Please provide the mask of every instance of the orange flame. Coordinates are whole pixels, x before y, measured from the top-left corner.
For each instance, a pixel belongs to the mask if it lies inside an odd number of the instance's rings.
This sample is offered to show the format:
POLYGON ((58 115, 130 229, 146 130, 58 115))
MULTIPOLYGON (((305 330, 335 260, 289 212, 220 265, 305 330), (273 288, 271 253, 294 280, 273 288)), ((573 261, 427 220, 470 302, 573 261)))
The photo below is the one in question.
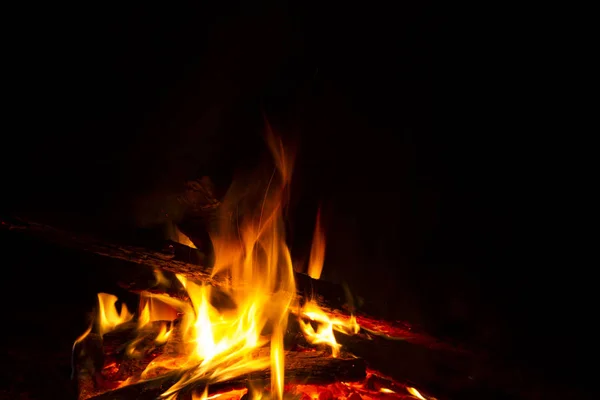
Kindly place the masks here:
POLYGON ((118 326, 133 319, 134 315, 130 314, 125 304, 122 304, 120 313, 116 308, 117 297, 113 295, 104 293, 98 293, 99 306, 98 317, 98 326, 100 335, 113 330, 118 326))
POLYGON ((219 230, 211 235, 215 252, 215 263, 212 276, 222 274, 228 276, 232 287, 226 294, 235 302, 235 310, 221 311, 211 304, 211 287, 197 285, 178 276, 190 296, 193 312, 185 313, 181 326, 183 337, 188 344, 187 359, 182 368, 188 368, 180 380, 163 394, 165 398, 195 382, 212 383, 271 367, 272 395, 278 399, 283 397, 284 357, 283 336, 286 326, 288 311, 295 297, 295 285, 290 254, 285 242, 283 213, 285 189, 291 180, 291 164, 283 144, 268 131, 267 141, 274 155, 275 169, 262 195, 254 197, 262 200, 259 210, 246 202, 253 200, 251 193, 240 199, 237 195, 237 185, 231 188, 223 205, 219 230), (270 354, 258 355, 256 350, 270 342, 270 354))
POLYGON ((337 318, 332 318, 325 312, 313 301, 308 301, 301 309, 300 316, 308 318, 309 320, 317 323, 318 327, 316 332, 310 322, 305 322, 301 317, 299 320, 300 326, 306 338, 309 343, 316 344, 326 344, 331 348, 333 357, 338 357, 341 346, 337 341, 333 332, 334 330, 351 335, 358 333, 360 327, 356 321, 355 317, 351 316, 348 320, 344 320, 337 318))
MULTIPOLYGON (((311 300, 305 303, 299 315, 300 317, 305 317, 318 324, 316 331, 312 324, 303 320, 302 318, 299 319, 300 326, 308 342, 314 344, 323 344, 327 345, 331 348, 333 357, 338 357, 340 352, 341 345, 338 344, 333 331, 336 330, 348 334, 357 334, 360 328, 353 314, 347 321, 336 318, 332 318, 318 306, 316 302, 311 300)), ((310 256, 308 274, 314 279, 319 279, 322 271, 325 255, 325 235, 320 223, 321 217, 320 208, 317 216, 310 256)))
POLYGON ((308 268, 308 274, 311 278, 315 279, 319 279, 321 275, 323 267, 325 255, 325 237, 324 232, 321 227, 321 214, 319 209, 317 216, 314 232, 310 256, 308 268))
POLYGON ((185 235, 173 222, 172 230, 169 234, 171 240, 175 242, 189 247, 193 249, 198 249, 195 245, 187 235, 185 235))
POLYGON ((407 391, 412 395, 417 398, 421 400, 428 400, 424 397, 423 397, 421 393, 415 388, 411 387, 407 387, 407 391))
POLYGON ((172 325, 170 328, 167 323, 163 322, 159 331, 155 339, 156 344, 165 344, 172 332, 172 325))

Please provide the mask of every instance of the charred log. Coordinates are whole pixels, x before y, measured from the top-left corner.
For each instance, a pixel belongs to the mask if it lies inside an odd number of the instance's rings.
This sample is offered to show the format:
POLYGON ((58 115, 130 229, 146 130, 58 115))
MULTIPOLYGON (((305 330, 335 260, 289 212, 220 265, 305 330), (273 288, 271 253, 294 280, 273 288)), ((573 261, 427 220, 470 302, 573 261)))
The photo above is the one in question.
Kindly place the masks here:
MULTIPOLYGON (((227 277, 211 276, 210 267, 193 262, 204 257, 198 256, 191 258, 188 254, 194 250, 174 242, 159 250, 107 242, 87 235, 70 232, 50 226, 20 219, 3 219, 0 224, 5 229, 24 232, 59 246, 96 254, 105 257, 127 261, 131 263, 182 275, 192 280, 219 287, 228 285, 227 277)), ((304 274, 296 273, 295 277, 299 294, 306 299, 314 296, 321 306, 347 314, 344 290, 337 285, 313 279, 304 274)), ((146 290, 150 288, 146 279, 137 280, 131 275, 124 284, 136 290, 146 290)))

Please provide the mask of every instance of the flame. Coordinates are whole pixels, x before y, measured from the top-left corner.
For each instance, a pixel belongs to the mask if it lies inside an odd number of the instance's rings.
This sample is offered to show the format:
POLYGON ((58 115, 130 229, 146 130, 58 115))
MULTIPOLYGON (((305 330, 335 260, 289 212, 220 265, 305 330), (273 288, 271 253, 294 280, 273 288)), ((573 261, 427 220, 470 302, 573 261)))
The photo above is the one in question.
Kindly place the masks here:
POLYGON ((153 293, 143 292, 140 298, 140 306, 141 310, 138 317, 138 327, 141 328, 151 322, 158 321, 174 321, 177 317, 177 311, 181 306, 181 301, 175 301, 167 296, 154 294, 153 293))
MULTIPOLYGON (((338 357, 340 352, 341 346, 337 341, 333 331, 336 330, 348 334, 357 334, 360 328, 353 314, 347 321, 336 318, 332 318, 318 306, 314 299, 304 304, 299 315, 307 318, 318 325, 316 331, 311 322, 304 321, 301 317, 299 320, 300 326, 308 342, 312 344, 323 344, 327 345, 331 348, 333 357, 338 357)), ((317 216, 310 256, 308 271, 309 276, 314 279, 319 279, 323 268, 325 253, 325 235, 320 223, 321 219, 320 208, 317 216)))
POLYGON ((190 238, 179 229, 175 222, 169 221, 166 225, 166 237, 170 240, 177 243, 187 246, 193 249, 197 249, 197 248, 190 238))
MULTIPOLYGON (((216 229, 210 233, 214 251, 214 264, 211 277, 226 279, 229 284, 218 292, 232 302, 227 308, 218 306, 213 287, 195 283, 180 275, 175 275, 187 293, 189 299, 172 298, 166 294, 141 293, 137 318, 138 337, 131 342, 127 349, 127 355, 136 356, 136 345, 144 339, 149 329, 159 328, 154 343, 177 347, 177 354, 166 352, 152 361, 138 378, 145 379, 170 371, 178 371, 180 379, 159 397, 163 399, 176 399, 180 391, 196 386, 205 388, 203 395, 196 393, 193 398, 205 400, 222 396, 208 396, 208 386, 257 371, 271 370, 271 384, 269 397, 278 400, 283 399, 285 354, 283 340, 291 307, 296 304, 296 289, 290 252, 285 241, 284 213, 292 171, 293 158, 267 124, 267 143, 273 155, 274 167, 269 179, 246 182, 234 182, 219 210, 216 229)), ((336 342, 333 330, 355 334, 359 328, 354 317, 345 320, 331 317, 311 301, 305 304, 298 313, 304 333, 311 343, 324 343, 331 346, 334 358, 339 355, 340 345, 336 342), (315 329, 302 319, 308 319, 319 326, 315 329)), ((98 325, 102 334, 133 318, 125 306, 118 313, 115 305, 118 299, 112 295, 99 293, 98 325)), ((325 252, 325 240, 318 214, 308 273, 315 279, 320 278, 325 252)), ((154 271, 157 284, 169 286, 168 279, 159 271, 154 271)), ((260 400, 263 388, 255 388, 249 396, 260 400)), ((182 233, 175 227, 177 235, 182 233)))
POLYGON ((196 393, 193 393, 192 396, 192 400, 207 400, 208 396, 208 387, 205 387, 205 388, 202 394, 198 396, 196 393))
POLYGON ((271 341, 271 369, 272 373, 271 380, 271 392, 276 394, 278 399, 282 399, 284 383, 284 361, 283 338, 283 332, 281 327, 275 327, 271 341))
POLYGON ((333 357, 338 357, 341 346, 337 341, 333 332, 335 330, 350 335, 358 333, 360 329, 355 317, 353 316, 346 320, 331 317, 324 311, 313 301, 310 301, 305 303, 300 312, 300 316, 307 318, 311 321, 316 322, 318 326, 316 332, 310 322, 306 322, 301 317, 299 320, 300 326, 306 338, 309 343, 316 344, 326 344, 331 348, 333 357))
POLYGON ((407 387, 407 391, 412 395, 417 398, 421 400, 427 400, 426 398, 422 396, 420 392, 415 388, 411 387, 407 387))
POLYGON ((194 249, 198 249, 197 248, 188 236, 183 233, 176 225, 173 226, 174 230, 174 234, 172 240, 176 242, 194 249))
POLYGON ((318 210, 315 228, 313 238, 309 262, 308 269, 308 274, 311 278, 315 279, 319 279, 322 272, 325 254, 325 235, 320 223, 321 217, 320 209, 318 210))
POLYGON ((291 162, 282 143, 273 136, 269 128, 266 140, 274 155, 275 168, 266 187, 239 198, 238 186, 232 186, 223 205, 219 229, 211 234, 215 255, 214 275, 225 275, 230 279, 231 287, 226 293, 236 306, 233 310, 220 310, 211 303, 211 287, 200 286, 178 275, 190 298, 192 312, 185 312, 181 325, 182 335, 187 346, 182 378, 162 395, 165 398, 196 382, 214 383, 259 370, 271 368, 272 396, 280 400, 283 396, 284 364, 283 333, 285 332, 289 308, 295 298, 295 285, 290 254, 285 242, 283 212, 285 200, 285 190, 291 179, 291 162), (257 351, 270 342, 270 352, 257 351), (259 199, 260 209, 247 203, 259 199))
POLYGON ((98 315, 98 326, 100 335, 113 330, 118 326, 133 319, 134 315, 130 314, 125 304, 122 304, 120 313, 116 308, 117 297, 113 295, 105 293, 98 293, 99 308, 98 315))
POLYGON ((164 322, 163 322, 159 331, 155 339, 156 344, 161 344, 166 343, 166 342, 171 334, 173 329, 172 326, 168 326, 168 324, 164 322))
POLYGON ((83 334, 82 334, 75 340, 73 344, 72 349, 74 351, 77 345, 78 344, 80 343, 91 333, 92 329, 92 324, 90 324, 90 325, 83 334))
MULTIPOLYGON (((238 400, 242 398, 248 391, 247 389, 237 389, 231 390, 225 393, 218 393, 208 396, 208 388, 204 388, 206 389, 200 394, 193 392, 191 398, 193 400, 210 400, 214 399, 219 398, 219 400, 238 400)), ((252 400, 258 400, 260 399, 252 398, 252 400)))
POLYGON ((138 318, 138 327, 140 328, 146 325, 150 322, 150 318, 149 303, 146 303, 143 308, 138 318))
POLYGON ((153 271, 156 281, 155 285, 157 286, 161 285, 166 286, 170 286, 170 282, 164 275, 162 271, 158 269, 154 269, 154 271, 153 271))

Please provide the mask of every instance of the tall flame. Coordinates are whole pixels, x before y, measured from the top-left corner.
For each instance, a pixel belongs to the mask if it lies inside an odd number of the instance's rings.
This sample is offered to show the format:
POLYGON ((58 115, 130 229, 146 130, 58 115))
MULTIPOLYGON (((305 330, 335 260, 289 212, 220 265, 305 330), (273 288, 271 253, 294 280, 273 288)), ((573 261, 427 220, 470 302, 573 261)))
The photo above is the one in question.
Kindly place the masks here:
POLYGON ((288 310, 295 297, 295 285, 290 254, 285 242, 283 212, 286 190, 291 178, 291 161, 281 141, 275 138, 269 128, 267 132, 267 141, 273 154, 275 168, 265 187, 253 188, 247 185, 243 196, 238 195, 240 186, 232 186, 221 209, 220 224, 217 231, 211 233, 215 255, 214 275, 228 276, 232 288, 226 292, 236 306, 233 310, 221 311, 211 304, 211 289, 180 278, 190 297, 193 309, 192 318, 184 318, 182 325, 183 336, 189 345, 188 356, 184 368, 189 368, 180 381, 164 393, 162 397, 168 397, 192 383, 202 381, 208 384, 271 367, 272 396, 281 399, 283 395, 284 365, 283 335, 286 329, 288 310), (258 348, 270 342, 270 353, 257 352, 258 348), (260 198, 260 208, 253 207, 260 198))

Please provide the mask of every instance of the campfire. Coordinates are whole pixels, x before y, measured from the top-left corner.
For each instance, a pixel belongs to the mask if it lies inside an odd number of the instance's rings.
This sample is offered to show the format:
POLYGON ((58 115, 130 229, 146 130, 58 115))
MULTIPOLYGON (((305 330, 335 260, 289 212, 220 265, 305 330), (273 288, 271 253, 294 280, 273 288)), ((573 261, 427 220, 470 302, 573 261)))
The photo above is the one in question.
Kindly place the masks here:
MULTIPOLYGON (((138 291, 139 305, 138 310, 131 310, 113 294, 99 293, 96 313, 89 327, 73 344, 73 364, 79 390, 79 399, 258 399, 262 398, 335 399, 434 399, 422 390, 396 381, 368 368, 365 360, 352 354, 338 339, 368 334, 391 335, 366 318, 357 318, 352 309, 334 310, 322 305, 316 294, 298 289, 290 253, 285 240, 285 210, 292 173, 293 156, 268 129, 267 140, 275 166, 270 176, 255 177, 255 185, 233 185, 220 208, 217 225, 211 235, 215 261, 208 278, 196 281, 181 273, 174 274, 157 268, 154 272, 155 281, 148 288, 138 291)), ((320 278, 325 254, 325 237, 318 215, 307 273, 314 280, 320 278)), ((189 238, 177 230, 178 242, 194 246, 189 238)))

